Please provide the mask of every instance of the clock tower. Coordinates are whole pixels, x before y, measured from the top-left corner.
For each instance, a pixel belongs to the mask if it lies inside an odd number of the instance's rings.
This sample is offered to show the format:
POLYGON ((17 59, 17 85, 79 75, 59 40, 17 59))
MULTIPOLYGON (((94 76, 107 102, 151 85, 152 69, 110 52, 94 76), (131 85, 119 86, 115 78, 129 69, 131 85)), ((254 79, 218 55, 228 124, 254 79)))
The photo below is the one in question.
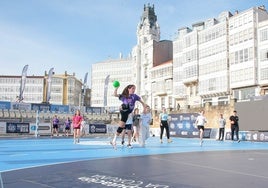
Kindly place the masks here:
POLYGON ((137 39, 138 45, 142 45, 152 40, 154 40, 158 42, 160 39, 160 28, 158 24, 157 23, 157 17, 155 14, 154 9, 154 5, 152 6, 151 7, 149 3, 148 6, 144 5, 144 10, 137 28, 137 39))
POLYGON ((151 106, 152 104, 151 76, 151 72, 150 71, 153 66, 153 51, 155 42, 159 42, 160 38, 160 28, 157 22, 157 17, 154 10, 154 5, 147 4, 149 5, 144 5, 143 12, 137 27, 137 44, 132 50, 134 82, 137 87, 136 92, 143 98, 144 102, 151 106))

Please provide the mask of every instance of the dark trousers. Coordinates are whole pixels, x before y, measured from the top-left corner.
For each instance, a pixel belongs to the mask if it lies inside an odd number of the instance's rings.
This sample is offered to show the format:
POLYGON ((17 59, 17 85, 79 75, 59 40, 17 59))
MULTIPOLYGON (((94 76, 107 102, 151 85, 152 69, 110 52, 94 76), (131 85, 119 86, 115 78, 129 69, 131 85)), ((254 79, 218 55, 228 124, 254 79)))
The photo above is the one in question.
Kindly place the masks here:
POLYGON ((234 132, 236 135, 237 140, 239 140, 239 126, 237 125, 231 125, 231 140, 234 140, 234 132))
POLYGON ((165 128, 166 132, 167 139, 171 138, 170 137, 169 126, 167 121, 161 121, 162 126, 160 126, 160 132, 161 130, 160 135, 160 139, 162 139, 163 133, 165 128))
POLYGON ((224 136, 225 128, 219 128, 219 140, 223 140, 224 138, 224 136))

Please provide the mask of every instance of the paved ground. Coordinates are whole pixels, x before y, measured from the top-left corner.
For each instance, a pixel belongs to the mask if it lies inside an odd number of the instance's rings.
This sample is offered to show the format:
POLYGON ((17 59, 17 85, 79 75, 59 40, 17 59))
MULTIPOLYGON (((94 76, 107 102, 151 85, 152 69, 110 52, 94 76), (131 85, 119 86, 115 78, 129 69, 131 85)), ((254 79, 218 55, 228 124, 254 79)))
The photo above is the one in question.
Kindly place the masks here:
POLYGON ((240 142, 240 143, 228 141, 223 142, 212 140, 206 140, 201 148, 198 139, 191 139, 173 138, 173 142, 169 144, 165 142, 160 145, 158 137, 152 137, 148 140, 145 148, 141 148, 136 143, 132 149, 119 146, 115 151, 109 144, 110 138, 97 137, 95 138, 83 138, 79 144, 74 144, 71 138, 48 138, 40 138, 0 139, 0 163, 1 187, 6 188, 21 187, 34 188, 38 187, 42 188, 81 187, 106 188, 104 187, 163 188, 175 188, 182 187, 205 188, 210 187, 214 188, 229 187, 241 188, 248 187, 267 187, 268 183, 268 143, 248 142, 240 142))

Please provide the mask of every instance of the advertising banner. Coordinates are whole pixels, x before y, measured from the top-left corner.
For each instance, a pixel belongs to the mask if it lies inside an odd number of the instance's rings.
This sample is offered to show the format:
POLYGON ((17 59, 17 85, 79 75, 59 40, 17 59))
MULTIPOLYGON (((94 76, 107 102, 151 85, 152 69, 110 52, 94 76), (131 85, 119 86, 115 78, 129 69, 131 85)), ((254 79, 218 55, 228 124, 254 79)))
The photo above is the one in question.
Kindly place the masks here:
POLYGON ((23 101, 23 93, 25 88, 26 80, 27 75, 28 65, 25 65, 22 71, 22 74, 20 84, 20 91, 18 99, 18 103, 19 102, 23 101))
MULTIPOLYGON (((170 124, 170 135, 172 136, 176 136, 190 138, 194 138, 194 137, 198 138, 199 136, 199 130, 195 127, 195 123, 196 119, 199 114, 197 113, 181 113, 179 114, 171 114, 169 115, 171 119, 170 124)), ((211 129, 209 129, 205 128, 204 133, 204 138, 210 138, 210 135, 211 129)))
POLYGON ((107 75, 106 80, 105 78, 104 91, 104 100, 103 98, 104 102, 104 107, 108 106, 107 105, 107 97, 108 87, 110 75, 107 75))
MULTIPOLYGON (((239 139, 243 141, 252 141, 263 142, 267 142, 268 140, 268 132, 264 131, 239 131, 239 139)), ((231 133, 230 131, 226 131, 225 136, 225 140, 231 140, 231 133)), ((234 140, 237 140, 235 133, 234 135, 234 140)))
POLYGON ((96 114, 101 114, 103 112, 104 108, 100 107, 86 107, 86 111, 87 113, 96 114))
POLYGON ((107 128, 106 124, 89 124, 89 133, 93 134, 94 133, 107 133, 107 128))
POLYGON ((29 123, 11 123, 7 122, 6 125, 6 133, 28 133, 30 132, 30 128, 29 123))
POLYGON ((51 104, 50 107, 50 111, 53 112, 68 113, 69 113, 69 106, 67 105, 55 105, 51 104))
POLYGON ((31 110, 31 104, 29 103, 23 103, 15 102, 11 102, 11 109, 18 110, 22 110, 27 111, 31 110))
POLYGON ((6 132, 6 122, 0 122, 0 134, 5 134, 6 132))
MULTIPOLYGON (((49 123, 40 123, 38 126, 38 135, 50 135, 51 133, 51 124, 49 123)), ((35 134, 36 128, 37 130, 37 125, 35 124, 30 124, 30 132, 31 134, 35 134)))
POLYGON ((6 101, 0 101, 0 109, 10 109, 11 105, 11 103, 6 101))
POLYGON ((41 104, 36 103, 32 103, 31 105, 31 109, 36 111, 40 111, 41 113, 41 111, 45 112, 50 111, 50 105, 46 104, 43 104, 39 103, 41 104))

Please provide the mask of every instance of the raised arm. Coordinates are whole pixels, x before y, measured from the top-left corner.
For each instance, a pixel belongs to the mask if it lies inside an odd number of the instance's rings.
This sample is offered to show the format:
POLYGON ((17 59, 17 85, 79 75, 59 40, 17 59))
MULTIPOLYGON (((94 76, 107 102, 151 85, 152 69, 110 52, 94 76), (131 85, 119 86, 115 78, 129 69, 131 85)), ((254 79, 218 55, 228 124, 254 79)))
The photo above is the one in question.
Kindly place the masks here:
POLYGON ((141 98, 139 101, 143 106, 143 112, 145 112, 145 110, 147 106, 148 105, 144 102, 143 101, 141 98))
POLYGON ((114 95, 115 97, 119 97, 119 96, 117 92, 117 91, 119 87, 116 87, 114 91, 114 95))

